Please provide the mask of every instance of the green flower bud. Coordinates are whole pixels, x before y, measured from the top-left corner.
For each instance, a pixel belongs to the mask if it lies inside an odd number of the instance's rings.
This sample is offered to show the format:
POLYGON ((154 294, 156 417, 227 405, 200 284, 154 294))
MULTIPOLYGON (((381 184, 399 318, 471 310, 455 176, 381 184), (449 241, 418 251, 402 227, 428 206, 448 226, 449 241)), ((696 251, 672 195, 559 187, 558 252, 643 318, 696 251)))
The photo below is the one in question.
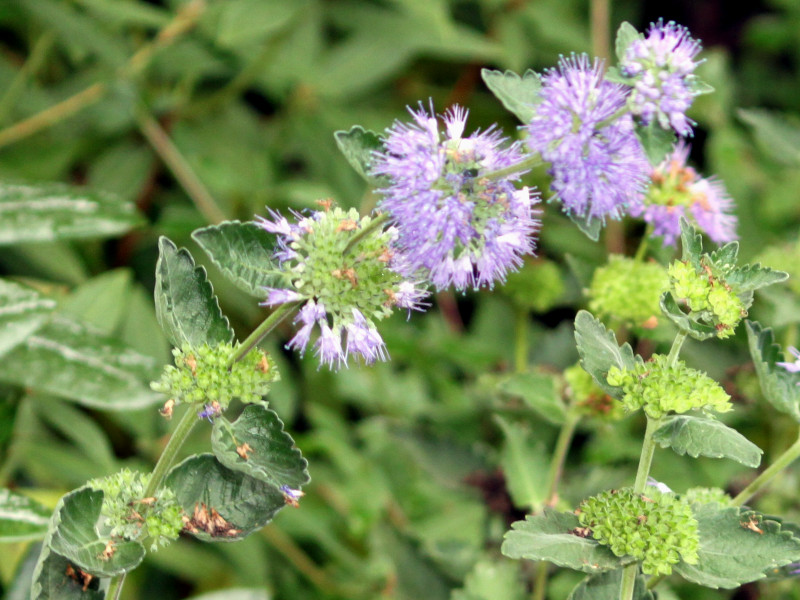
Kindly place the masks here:
POLYGON ((554 307, 565 291, 564 282, 558 267, 554 262, 543 259, 527 261, 519 271, 508 273, 505 284, 499 289, 507 295, 515 305, 521 308, 538 312, 544 312, 554 307))
POLYGON ((590 529, 593 538, 602 544, 608 546, 617 557, 630 556, 642 561, 642 571, 647 574, 671 574, 673 565, 682 560, 693 565, 698 561, 699 534, 697 521, 692 513, 690 505, 671 494, 663 494, 652 488, 648 488, 646 495, 635 494, 630 488, 607 491, 583 501, 576 512, 582 526, 590 529))
POLYGON ((602 317, 610 317, 631 325, 652 329, 656 324, 657 317, 661 314, 660 307, 660 296, 669 287, 669 279, 664 268, 656 262, 641 262, 619 255, 611 255, 608 264, 595 270, 590 286, 587 293, 590 299, 589 307, 592 312, 602 317))
POLYGON ((623 388, 624 395, 622 399, 623 404, 628 412, 642 408, 648 416, 658 419, 669 412, 681 413, 697 409, 708 409, 720 412, 731 411, 730 397, 716 382, 700 371, 687 367, 683 361, 678 361, 671 369, 667 365, 667 357, 662 355, 654 355, 649 362, 638 364, 631 370, 621 370, 614 365, 608 372, 607 379, 610 385, 623 388))

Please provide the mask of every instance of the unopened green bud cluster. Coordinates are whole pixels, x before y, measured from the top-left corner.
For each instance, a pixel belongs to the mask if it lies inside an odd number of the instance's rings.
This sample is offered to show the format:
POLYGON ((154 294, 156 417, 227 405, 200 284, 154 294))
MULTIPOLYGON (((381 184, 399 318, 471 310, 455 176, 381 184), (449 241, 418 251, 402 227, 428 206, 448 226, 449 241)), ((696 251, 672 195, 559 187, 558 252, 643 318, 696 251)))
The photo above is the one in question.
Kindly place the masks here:
POLYGON ((269 356, 261 350, 250 351, 243 359, 228 367, 235 348, 232 344, 221 344, 213 347, 205 345, 194 348, 187 345, 172 350, 175 366, 166 366, 159 381, 151 383, 151 389, 165 394, 176 402, 209 404, 217 401, 222 409, 226 409, 232 399, 237 398, 246 403, 262 402, 262 397, 268 393, 270 383, 278 379, 278 372, 269 356))
POLYGON ((608 383, 613 386, 622 387, 624 394, 622 401, 627 411, 632 411, 642 408, 646 414, 652 418, 659 418, 670 412, 681 413, 697 409, 709 409, 718 412, 725 412, 731 410, 730 397, 716 382, 700 371, 687 367, 683 361, 677 361, 672 367, 668 366, 668 357, 663 355, 654 355, 650 361, 636 364, 633 369, 622 370, 615 366, 610 367, 607 377, 608 383))
POLYGON ((625 323, 650 329, 655 326, 657 317, 661 315, 659 304, 661 294, 670 287, 666 270, 656 262, 643 262, 619 255, 612 255, 606 265, 595 270, 588 292, 590 300, 589 308, 594 313, 603 317, 610 317, 625 323))
POLYGON ((607 547, 618 557, 631 556, 641 561, 644 574, 671 574, 673 565, 682 561, 694 565, 698 560, 699 537, 697 521, 693 515, 690 505, 671 494, 663 494, 649 487, 646 495, 636 494, 629 488, 618 490, 610 490, 584 500, 576 511, 581 525, 590 529, 593 538, 607 547))
POLYGON ((724 338, 730 336, 741 319, 748 315, 745 305, 735 292, 723 280, 712 275, 710 269, 697 271, 691 264, 681 261, 674 261, 669 268, 669 275, 672 288, 675 296, 684 300, 689 308, 694 313, 699 313, 702 319, 715 327, 719 338, 724 338))
POLYGON ((564 370, 564 378, 568 387, 567 393, 571 400, 571 404, 575 407, 584 415, 610 421, 622 418, 623 412, 621 403, 610 397, 578 363, 564 370))
POLYGON ((177 538, 184 526, 183 519, 184 511, 178 503, 172 490, 165 488, 160 489, 154 496, 145 497, 145 490, 151 475, 125 469, 105 478, 90 481, 89 486, 105 492, 100 514, 106 518, 106 526, 111 527, 111 536, 150 542, 150 549, 155 550, 177 538))
POLYGON ((506 276, 506 281, 500 289, 503 293, 509 297, 516 306, 538 312, 545 312, 554 307, 565 291, 564 280, 557 265, 553 262, 545 259, 538 259, 534 261, 529 261, 518 271, 511 272, 506 276))

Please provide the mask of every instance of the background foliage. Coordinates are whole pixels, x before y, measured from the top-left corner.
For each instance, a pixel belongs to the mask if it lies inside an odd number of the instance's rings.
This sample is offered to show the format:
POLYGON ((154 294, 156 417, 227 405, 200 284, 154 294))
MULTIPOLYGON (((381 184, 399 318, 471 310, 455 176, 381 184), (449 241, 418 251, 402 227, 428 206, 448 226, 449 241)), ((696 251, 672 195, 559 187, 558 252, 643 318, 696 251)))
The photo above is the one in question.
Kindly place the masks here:
MULTIPOLYGON (((358 124, 379 132, 406 114, 404 107, 431 98, 438 111, 455 102, 470 107, 472 128, 497 122, 510 133, 518 124, 481 83, 480 68, 543 70, 563 53, 590 51, 590 7, 582 0, 185 0, 6 0, 0 7, 0 275, 23 285, 0 288, 3 305, 24 304, 29 312, 20 340, 47 318, 70 327, 44 326, 35 339, 0 358, 0 482, 52 507, 65 492, 124 467, 150 469, 170 425, 157 415, 148 385, 169 358, 169 347, 157 324, 152 300, 159 235, 167 235, 202 263, 206 256, 190 236, 191 230, 226 219, 250 220, 266 208, 310 208, 323 197, 367 211, 376 201, 338 150, 332 133, 358 124), (70 197, 103 217, 103 227, 82 225, 79 211, 55 215, 54 206, 71 206, 70 197), (15 203, 33 194, 53 220, 46 221, 15 203)), ((152 555, 128 578, 124 598, 214 598, 217 589, 222 598, 369 598, 481 600, 523 598, 533 564, 500 558, 499 545, 509 523, 542 505, 548 461, 562 416, 553 394, 523 395, 518 380, 500 384, 515 367, 515 331, 527 334, 528 362, 547 373, 574 364, 573 322, 589 272, 606 261, 605 246, 588 241, 570 222, 547 209, 538 256, 512 288, 461 296, 441 293, 427 315, 395 318, 382 328, 393 361, 332 374, 271 344, 283 378, 272 388, 271 403, 309 460, 312 479, 299 510, 284 510, 269 527, 237 544, 203 545, 186 538, 152 555)), ((797 130, 789 128, 800 109, 798 3, 774 0, 738 10, 720 1, 656 3, 619 1, 611 7, 610 28, 627 19, 641 30, 660 16, 683 24, 706 45, 701 75, 717 92, 698 99, 691 115, 698 123, 692 156, 705 173, 718 173, 736 201, 744 259, 763 253, 768 264, 800 275, 797 130)), ((732 424, 765 451, 765 464, 794 440, 793 424, 760 401, 742 327, 734 339, 684 350, 697 367, 723 382, 738 404, 732 424)), ((569 507, 593 493, 632 480, 642 423, 630 418, 613 426, 585 425, 571 450, 560 496, 569 507)), ((734 462, 662 453, 653 476, 690 486, 715 484, 734 492, 745 486, 752 472, 734 462)), ((754 317, 775 327, 782 344, 797 342, 798 277, 757 300, 754 317)), ((0 583, 5 599, 24 598, 37 550, 25 540, 0 546, 0 583)), ((241 340, 265 315, 253 298, 225 281, 213 264, 206 264, 224 311, 241 340)), ((677 581, 660 598, 800 598, 794 582, 750 584, 738 592, 690 588, 677 581)), ((798 471, 789 469, 757 507, 799 521, 798 471)), ((551 598, 565 598, 580 576, 564 571, 551 578, 551 598)), ((203 450, 210 426, 202 425, 190 450, 203 450)), ((639 231, 630 223, 617 239, 634 245, 639 231)), ((545 388, 550 379, 540 372, 526 374, 545 388)))

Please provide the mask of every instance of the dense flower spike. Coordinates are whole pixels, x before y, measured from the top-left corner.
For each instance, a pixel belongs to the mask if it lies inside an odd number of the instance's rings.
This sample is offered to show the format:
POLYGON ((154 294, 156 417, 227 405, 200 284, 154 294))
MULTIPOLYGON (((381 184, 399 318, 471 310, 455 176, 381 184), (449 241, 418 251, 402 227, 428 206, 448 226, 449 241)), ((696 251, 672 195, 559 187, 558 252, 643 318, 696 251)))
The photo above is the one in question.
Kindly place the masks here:
POLYGON ((528 146, 552 164, 549 171, 553 178, 551 186, 567 212, 582 218, 620 218, 630 206, 637 206, 641 201, 650 167, 641 145, 635 135, 632 117, 628 114, 620 114, 626 103, 625 86, 603 80, 601 62, 590 63, 587 55, 561 58, 558 69, 551 69, 543 75, 539 103, 535 106, 536 114, 528 125, 528 146))
POLYGON ((515 184, 522 171, 496 178, 491 178, 491 172, 511 167, 524 159, 520 144, 509 144, 494 128, 462 138, 468 112, 455 106, 442 117, 446 132, 442 135, 435 115, 424 110, 410 111, 414 120, 411 124, 397 122, 387 132, 385 152, 376 155, 373 173, 387 177, 389 184, 379 191, 384 196, 380 207, 388 212, 399 233, 397 245, 405 261, 404 272, 409 275, 426 277, 440 290, 452 285, 459 290, 489 286, 504 280, 507 272, 520 268, 523 256, 535 250, 534 235, 540 226, 530 206, 538 200, 527 188, 516 189, 515 184))
POLYGON ((646 37, 634 40, 627 48, 620 64, 620 71, 624 76, 633 80, 628 105, 632 113, 640 117, 644 125, 656 120, 663 129, 673 128, 678 134, 685 136, 691 135, 693 123, 685 114, 699 92, 694 71, 699 62, 694 60, 701 48, 700 42, 691 38, 687 29, 671 21, 665 24, 661 20, 651 25, 646 37))
POLYGON ((389 316, 395 307, 421 311, 427 293, 414 281, 410 281, 399 273, 398 260, 391 249, 398 232, 392 227, 384 230, 377 228, 371 217, 360 217, 354 208, 348 211, 328 205, 327 209, 305 216, 295 213, 298 222, 293 223, 273 212, 270 219, 260 219, 260 226, 278 236, 276 257, 282 267, 278 273, 285 282, 285 287, 267 289, 265 305, 304 302, 293 321, 301 327, 286 346, 303 354, 309 345, 315 327, 320 331, 312 347, 321 364, 333 369, 346 365, 350 356, 361 357, 366 364, 389 358, 385 345, 374 323, 389 316))
POLYGON ((734 207, 733 200, 728 196, 722 183, 714 178, 703 178, 691 167, 687 166, 690 147, 680 141, 669 156, 653 170, 650 185, 645 196, 643 206, 632 207, 631 212, 632 216, 641 217, 652 226, 654 235, 662 236, 664 245, 675 245, 677 239, 680 235, 680 218, 685 217, 708 235, 711 240, 719 245, 736 239, 737 218, 732 213, 734 207))

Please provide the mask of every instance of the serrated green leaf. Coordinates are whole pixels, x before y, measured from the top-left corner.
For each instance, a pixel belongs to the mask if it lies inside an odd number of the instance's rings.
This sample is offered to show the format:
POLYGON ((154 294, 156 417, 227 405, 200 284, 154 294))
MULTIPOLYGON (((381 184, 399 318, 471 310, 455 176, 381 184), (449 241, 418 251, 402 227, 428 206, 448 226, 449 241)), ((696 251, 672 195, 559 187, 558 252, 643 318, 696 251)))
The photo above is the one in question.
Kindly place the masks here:
POLYGON ((212 454, 202 454, 189 457, 171 470, 165 481, 165 487, 172 489, 187 515, 192 516, 197 509, 216 510, 229 526, 211 533, 200 528, 190 533, 202 541, 235 541, 244 537, 267 524, 286 503, 284 496, 275 486, 248 476, 244 473, 228 469, 218 462, 212 454))
POLYGON ((635 132, 651 165, 656 166, 663 161, 667 154, 671 152, 674 146, 676 139, 675 133, 671 130, 662 129, 655 119, 652 122, 645 126, 641 125, 636 126, 635 132))
POLYGON ((720 272, 727 272, 733 267, 735 267, 738 260, 739 245, 738 241, 733 241, 723 245, 710 253, 709 258, 712 264, 720 270, 720 272))
POLYGON ((211 441, 214 454, 222 465, 234 471, 240 471, 254 478, 279 488, 285 485, 294 489, 298 489, 309 482, 308 465, 290 435, 284 431, 282 422, 275 412, 259 405, 250 405, 245 408, 237 420, 232 423, 223 418, 217 418, 214 424, 211 441), (238 452, 246 443, 248 448, 244 457, 238 452))
POLYGON ((755 512, 735 507, 721 508, 716 502, 698 507, 695 513, 698 522, 700 544, 697 564, 689 565, 682 561, 675 567, 675 571, 688 580, 706 587, 728 589, 763 578, 767 571, 800 560, 800 540, 787 531, 782 531, 779 523, 755 512))
POLYGON ((501 102, 505 108, 514 114, 524 124, 529 123, 536 113, 535 106, 540 100, 539 93, 541 86, 540 76, 532 70, 527 70, 522 77, 510 71, 503 72, 487 69, 482 69, 481 74, 486 85, 501 102))
POLYGON ((796 422, 800 421, 800 375, 788 371, 782 367, 776 365, 777 362, 784 362, 784 355, 779 345, 774 342, 774 335, 771 328, 763 329, 759 323, 754 321, 745 321, 750 352, 763 395, 776 409, 791 416, 796 422))
POLYGON ((43 297, 34 291, 12 282, 0 279, 0 356, 19 344, 40 327, 46 320, 56 305, 54 301, 43 297))
POLYGON ((16 244, 23 242, 38 242, 80 238, 99 238, 119 235, 144 222, 133 205, 108 194, 73 188, 59 184, 33 185, 9 184, 0 184, 0 245, 16 244))
POLYGON ((762 109, 739 109, 736 114, 743 122, 753 128, 753 133, 760 148, 772 158, 785 165, 800 166, 800 127, 794 115, 783 115, 775 112, 762 109))
POLYGON ((607 383, 607 373, 612 366, 616 366, 620 369, 630 369, 634 367, 637 359, 634 355, 633 351, 627 342, 620 347, 617 343, 615 333, 606 329, 604 325, 587 311, 581 309, 576 316, 575 323, 575 336, 578 352, 581 359, 581 365, 594 379, 603 390, 613 397, 618 399, 622 397, 622 390, 607 383))
POLYGON ((725 282, 732 287, 737 294, 745 294, 767 286, 782 282, 787 280, 789 276, 786 272, 774 270, 768 267, 763 267, 757 263, 755 264, 749 264, 735 270, 725 276, 725 282))
MULTIPOLYGON (((591 575, 582 581, 571 593, 567 600, 619 600, 624 570, 618 569, 613 571, 591 575)), ((654 595, 647 589, 645 577, 640 574, 636 577, 632 600, 654 600, 654 595)))
POLYGON ((36 539, 43 538, 47 530, 51 515, 51 511, 37 502, 21 494, 2 488, 0 492, 0 542, 6 543, 15 541, 36 539))
POLYGON ((578 227, 580 231, 593 241, 597 241, 604 224, 603 220, 597 217, 589 215, 581 216, 568 212, 567 215, 572 222, 578 227))
POLYGON ((702 236, 689 222, 685 217, 681 217, 680 221, 682 250, 682 259, 692 264, 696 270, 700 270, 702 266, 700 260, 703 250, 702 236))
POLYGON ((229 221, 193 231, 192 237, 208 255, 214 263, 232 283, 252 296, 262 299, 266 297, 265 287, 283 287, 282 278, 277 272, 277 267, 272 258, 276 240, 275 236, 253 222, 229 221))
POLYGON ((698 322, 682 311, 674 297, 670 291, 667 291, 662 294, 660 301, 660 306, 663 314, 671 321, 684 333, 695 339, 702 341, 716 336, 717 332, 716 328, 710 325, 706 325, 698 322))
POLYGON ((104 495, 102 491, 84 487, 69 493, 61 499, 56 507, 50 526, 52 533, 50 540, 44 542, 55 552, 73 562, 92 575, 103 577, 109 577, 128 572, 138 566, 145 554, 144 546, 134 540, 121 540, 100 536, 97 529, 104 495), (113 545, 113 552, 105 552, 110 541, 113 545))
POLYGON ((222 314, 217 297, 203 267, 196 267, 194 260, 187 249, 179 249, 167 238, 162 236, 159 240, 159 257, 156 267, 155 303, 156 315, 163 330, 173 346, 179 347, 186 343, 195 348, 205 343, 211 346, 232 342, 234 334, 226 317, 222 314))
POLYGON ((615 52, 618 62, 623 62, 627 50, 631 43, 643 37, 642 36, 633 25, 626 21, 623 21, 620 25, 617 31, 615 41, 615 52))
POLYGON ((557 565, 588 573, 597 573, 620 568, 623 562, 607 548, 591 538, 585 538, 569 532, 580 526, 577 516, 571 513, 560 513, 546 507, 542 515, 528 515, 524 521, 518 521, 512 524, 512 530, 505 534, 501 550, 505 556, 516 559, 547 560, 557 565))
POLYGON ((499 383, 498 387, 501 392, 509 395, 521 397, 526 404, 538 414, 551 423, 558 425, 564 423, 566 415, 566 409, 559 393, 554 376, 533 372, 511 374, 499 383))
POLYGON ((30 600, 104 600, 106 593, 99 589, 100 579, 94 578, 87 582, 87 589, 83 590, 84 583, 76 573, 78 568, 67 559, 50 550, 48 546, 44 544, 33 575, 33 584, 30 596, 30 600), (67 573, 73 573, 72 578, 67 573))
POLYGON ((79 322, 56 316, 22 343, 6 354, 0 362, 0 381, 22 386, 72 400, 84 405, 107 410, 128 410, 149 406, 160 401, 160 397, 149 389, 149 382, 158 376, 158 366, 152 358, 138 353, 114 340, 99 334, 79 322))
POLYGON ((535 512, 539 511, 546 500, 547 480, 549 461, 543 444, 535 440, 530 429, 496 416, 498 423, 503 431, 505 438, 500 460, 510 495, 516 507, 535 512))
POLYGON ((360 176, 374 186, 380 186, 383 178, 371 174, 376 152, 385 152, 385 144, 383 138, 374 132, 355 125, 348 131, 338 131, 334 133, 336 144, 348 162, 360 176))
POLYGON ((759 465, 763 451, 735 430, 716 420, 685 415, 675 415, 666 418, 664 422, 653 435, 653 440, 664 448, 670 447, 680 455, 687 454, 695 458, 702 456, 717 458, 729 458, 747 466, 755 468, 759 465))

